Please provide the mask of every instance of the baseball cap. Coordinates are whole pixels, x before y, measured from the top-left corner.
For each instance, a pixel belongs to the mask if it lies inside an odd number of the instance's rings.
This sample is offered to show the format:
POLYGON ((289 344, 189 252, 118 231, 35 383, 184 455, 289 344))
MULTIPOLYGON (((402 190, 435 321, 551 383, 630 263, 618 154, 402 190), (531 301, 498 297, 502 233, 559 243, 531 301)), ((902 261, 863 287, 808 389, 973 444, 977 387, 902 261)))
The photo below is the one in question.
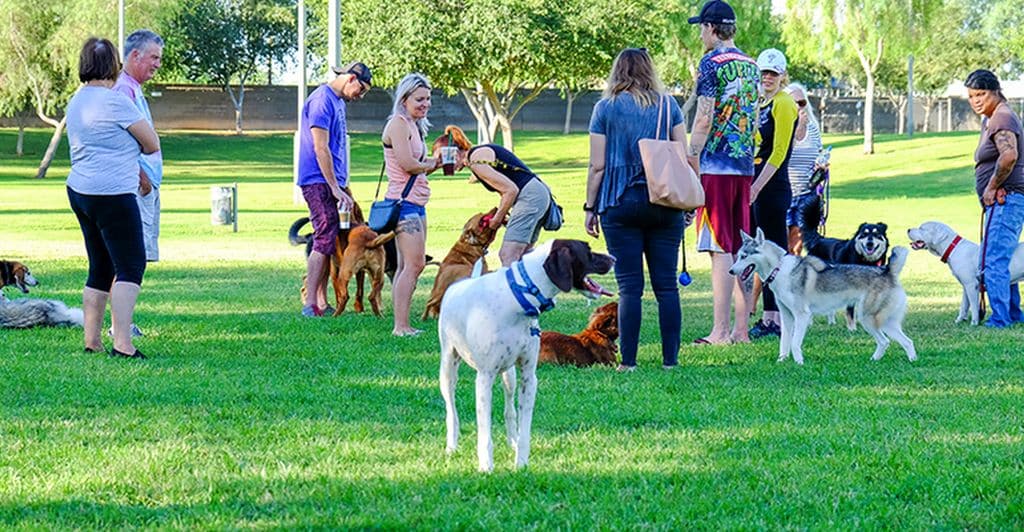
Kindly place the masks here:
POLYGON ((761 71, 770 71, 779 74, 786 72, 787 66, 787 62, 786 58, 782 52, 772 47, 761 52, 757 59, 757 65, 761 71))
POLYGON ((736 20, 735 13, 732 7, 724 1, 720 0, 710 0, 703 5, 699 15, 688 19, 689 24, 707 23, 714 24, 735 24, 736 20))
POLYGON ((332 71, 337 75, 348 74, 353 74, 357 80, 372 86, 372 72, 363 62, 351 62, 342 67, 332 67, 332 71))

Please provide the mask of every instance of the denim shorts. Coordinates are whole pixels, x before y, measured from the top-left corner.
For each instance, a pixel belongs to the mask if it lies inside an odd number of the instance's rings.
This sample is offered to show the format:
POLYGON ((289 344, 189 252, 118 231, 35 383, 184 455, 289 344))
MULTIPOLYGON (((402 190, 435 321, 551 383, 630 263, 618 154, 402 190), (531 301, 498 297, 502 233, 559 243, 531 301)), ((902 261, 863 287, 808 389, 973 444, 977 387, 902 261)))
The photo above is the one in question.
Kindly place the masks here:
POLYGON ((425 219, 426 215, 425 206, 417 205, 408 201, 402 201, 400 208, 399 219, 403 220, 416 217, 425 219))

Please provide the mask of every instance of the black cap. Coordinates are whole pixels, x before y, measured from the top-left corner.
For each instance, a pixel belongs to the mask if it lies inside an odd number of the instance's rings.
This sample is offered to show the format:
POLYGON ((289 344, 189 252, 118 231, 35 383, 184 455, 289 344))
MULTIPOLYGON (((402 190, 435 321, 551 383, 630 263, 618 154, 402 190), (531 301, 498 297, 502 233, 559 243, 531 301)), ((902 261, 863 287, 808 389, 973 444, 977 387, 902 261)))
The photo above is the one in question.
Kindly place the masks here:
POLYGON ((372 85, 372 74, 370 68, 361 62, 352 62, 342 67, 332 67, 332 69, 337 75, 348 74, 353 74, 356 79, 369 85, 372 85))
POLYGON ((714 24, 735 24, 736 20, 734 9, 729 4, 722 0, 710 0, 703 5, 699 15, 688 19, 689 24, 707 23, 714 24))

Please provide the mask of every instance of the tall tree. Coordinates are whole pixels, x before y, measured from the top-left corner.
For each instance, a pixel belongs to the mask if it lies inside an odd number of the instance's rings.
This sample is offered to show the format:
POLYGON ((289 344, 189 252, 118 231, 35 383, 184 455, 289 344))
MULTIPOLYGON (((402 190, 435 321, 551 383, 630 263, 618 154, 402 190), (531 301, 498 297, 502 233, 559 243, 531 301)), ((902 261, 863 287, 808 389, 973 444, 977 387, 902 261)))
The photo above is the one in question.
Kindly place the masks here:
POLYGON ((904 60, 913 46, 911 36, 925 29, 942 0, 789 0, 782 34, 796 59, 811 60, 818 59, 837 75, 848 79, 864 90, 864 153, 874 153, 873 111, 879 72, 887 60, 897 61, 904 60))
POLYGON ((607 69, 611 64, 604 62, 622 47, 651 42, 661 29, 653 0, 625 2, 574 0, 439 0, 407 3, 399 10, 389 3, 352 0, 346 3, 343 25, 346 55, 367 61, 374 69, 378 85, 392 85, 406 73, 416 71, 426 74, 436 86, 450 94, 462 93, 478 122, 478 139, 491 142, 500 128, 505 146, 513 147, 512 121, 523 107, 558 80, 563 70, 586 74, 600 70, 596 65, 581 69, 582 56, 571 53, 571 47, 581 46, 601 49, 598 56, 589 58, 607 69))
POLYGON ((235 113, 236 134, 243 134, 242 120, 246 84, 267 62, 284 60, 296 47, 294 0, 186 0, 168 23, 165 54, 171 69, 180 69, 190 81, 216 83, 230 97, 235 113))

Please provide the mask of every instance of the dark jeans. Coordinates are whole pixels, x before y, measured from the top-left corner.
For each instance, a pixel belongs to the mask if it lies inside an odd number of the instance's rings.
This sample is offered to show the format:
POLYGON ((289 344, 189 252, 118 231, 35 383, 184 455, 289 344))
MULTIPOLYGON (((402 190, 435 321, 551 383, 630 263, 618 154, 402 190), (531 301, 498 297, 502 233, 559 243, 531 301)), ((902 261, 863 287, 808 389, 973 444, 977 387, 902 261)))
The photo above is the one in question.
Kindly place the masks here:
POLYGON ((141 285, 146 265, 146 259, 141 219, 134 193, 109 196, 80 194, 67 187, 70 205, 78 219, 84 238, 89 264, 89 270, 86 286, 102 292, 110 292, 114 280, 141 285))
MULTIPOLYGON (((783 186, 768 186, 760 192, 751 209, 752 226, 756 232, 757 227, 763 231, 766 239, 778 245, 788 252, 788 239, 787 212, 791 203, 791 192, 788 182, 783 186)), ((767 286, 762 286, 762 298, 764 311, 779 311, 773 291, 767 286)))
POLYGON ((646 257, 652 287, 657 301, 663 360, 664 365, 677 365, 680 344, 681 314, 676 277, 678 252, 684 227, 684 212, 649 203, 646 185, 641 183, 626 188, 618 206, 608 208, 601 216, 601 224, 609 252, 617 260, 614 268, 619 290, 619 319, 621 363, 628 366, 636 365, 641 319, 641 298, 644 290, 643 257, 646 257))

